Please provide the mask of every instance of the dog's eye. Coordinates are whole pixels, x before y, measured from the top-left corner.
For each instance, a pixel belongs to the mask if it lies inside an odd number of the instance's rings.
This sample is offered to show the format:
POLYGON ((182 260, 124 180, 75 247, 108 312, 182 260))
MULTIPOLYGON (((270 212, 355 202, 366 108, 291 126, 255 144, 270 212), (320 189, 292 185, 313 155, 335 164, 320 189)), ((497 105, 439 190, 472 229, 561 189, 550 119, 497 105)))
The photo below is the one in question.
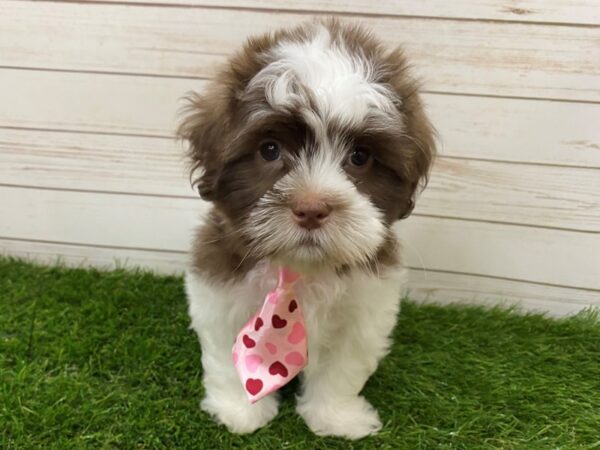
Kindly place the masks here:
POLYGON ((348 159, 349 162, 352 166, 359 167, 365 166, 371 159, 371 154, 370 149, 364 146, 356 146, 350 153, 348 159))
POLYGON ((260 146, 260 153, 262 157, 265 161, 274 161, 280 159, 281 151, 279 143, 273 140, 269 140, 261 143, 260 146))

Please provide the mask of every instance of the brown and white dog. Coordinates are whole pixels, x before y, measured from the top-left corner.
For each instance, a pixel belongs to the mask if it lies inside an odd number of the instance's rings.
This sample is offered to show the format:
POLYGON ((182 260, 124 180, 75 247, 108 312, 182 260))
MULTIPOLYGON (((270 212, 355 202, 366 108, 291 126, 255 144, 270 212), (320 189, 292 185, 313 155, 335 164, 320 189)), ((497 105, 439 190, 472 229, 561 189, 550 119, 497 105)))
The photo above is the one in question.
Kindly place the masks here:
POLYGON ((190 316, 201 343, 206 395, 200 406, 235 433, 249 433, 266 424, 278 413, 278 399, 276 394, 250 405, 231 361, 231 345, 239 329, 259 309, 267 292, 276 284, 276 267, 285 265, 303 274, 297 292, 305 313, 310 361, 302 373, 297 411, 316 434, 359 438, 377 431, 381 426, 377 411, 359 393, 389 348, 389 339, 399 308, 404 273, 400 260, 400 248, 390 226, 410 214, 418 188, 424 184, 435 152, 432 128, 425 115, 416 83, 408 73, 407 63, 400 49, 388 51, 365 29, 331 20, 315 22, 250 39, 228 62, 202 95, 193 95, 179 134, 190 142, 189 155, 200 195, 213 205, 197 234, 186 282, 190 316))

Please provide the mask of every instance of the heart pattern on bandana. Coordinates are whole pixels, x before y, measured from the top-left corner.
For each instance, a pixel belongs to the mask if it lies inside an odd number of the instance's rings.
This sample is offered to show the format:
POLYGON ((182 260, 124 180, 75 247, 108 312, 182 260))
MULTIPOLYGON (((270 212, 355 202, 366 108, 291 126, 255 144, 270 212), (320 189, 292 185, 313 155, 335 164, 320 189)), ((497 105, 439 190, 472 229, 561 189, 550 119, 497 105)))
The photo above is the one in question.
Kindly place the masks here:
POLYGON ((243 342, 244 346, 248 348, 252 348, 255 347, 256 343, 255 341, 246 334, 243 337, 243 342))
POLYGON ((284 328, 287 324, 287 320, 286 320, 282 318, 277 314, 274 314, 272 318, 272 323, 273 327, 277 329, 284 328))
POLYGON ((253 395, 256 395, 262 390, 263 386, 263 382, 259 379, 254 379, 250 378, 246 381, 245 386, 247 391, 253 395))
POLYGON ((278 287, 268 294, 260 311, 246 323, 237 337, 232 350, 233 362, 249 399, 252 404, 286 384, 304 368, 307 362, 307 345, 303 314, 293 288, 293 286, 299 276, 286 269, 280 269, 278 287))
POLYGON ((272 375, 280 375, 284 378, 288 376, 288 370, 285 365, 278 361, 275 362, 269 366, 269 373, 272 375))

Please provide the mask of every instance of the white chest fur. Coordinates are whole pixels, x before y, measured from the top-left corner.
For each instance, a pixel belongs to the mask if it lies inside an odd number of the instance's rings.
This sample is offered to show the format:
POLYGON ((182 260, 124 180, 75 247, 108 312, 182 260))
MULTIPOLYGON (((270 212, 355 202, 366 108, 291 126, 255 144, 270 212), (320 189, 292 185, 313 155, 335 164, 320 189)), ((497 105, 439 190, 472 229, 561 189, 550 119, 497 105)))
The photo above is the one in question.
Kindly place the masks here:
MULTIPOLYGON (((296 284, 297 299, 304 313, 308 344, 308 364, 302 372, 302 393, 298 400, 297 410, 316 434, 331 434, 357 438, 375 432, 381 425, 377 413, 359 393, 369 377, 375 370, 379 361, 388 351, 390 334, 396 321, 405 271, 400 267, 375 275, 356 270, 340 277, 333 272, 322 271, 318 275, 304 276, 296 284)), ((253 405, 248 402, 233 365, 231 350, 234 338, 247 320, 260 309, 267 293, 276 286, 277 272, 266 264, 261 264, 240 281, 224 283, 212 282, 193 272, 187 274, 186 283, 192 327, 198 335, 202 348, 203 377, 206 395, 201 404, 202 408, 235 432, 250 432, 265 424, 277 414, 277 395, 270 395, 253 405)))
MULTIPOLYGON (((390 328, 389 322, 393 325, 397 315, 405 271, 400 268, 374 276, 361 271, 356 271, 340 276, 333 271, 324 271, 318 274, 301 278, 296 286, 297 296, 305 317, 311 362, 318 358, 322 350, 326 349, 350 329, 363 334, 367 328, 376 327, 390 328), (354 330, 360 324, 363 330, 354 330)), ((265 263, 259 265, 240 281, 221 284, 205 280, 202 276, 189 272, 186 278, 190 316, 192 320, 192 327, 200 334, 204 330, 219 327, 227 343, 231 343, 239 330, 250 317, 259 310, 268 292, 275 287, 277 280, 277 273, 274 268, 265 263)))

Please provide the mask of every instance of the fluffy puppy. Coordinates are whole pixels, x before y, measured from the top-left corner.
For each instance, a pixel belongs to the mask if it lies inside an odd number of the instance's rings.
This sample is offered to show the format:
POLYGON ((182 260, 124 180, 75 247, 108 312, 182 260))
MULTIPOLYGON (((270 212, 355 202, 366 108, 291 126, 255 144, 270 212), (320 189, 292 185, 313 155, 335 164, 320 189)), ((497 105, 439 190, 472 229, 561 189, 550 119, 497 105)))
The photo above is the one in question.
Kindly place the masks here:
POLYGON ((390 225, 411 214, 417 189, 424 183, 435 152, 432 128, 424 113, 416 82, 410 77, 401 50, 387 51, 370 33, 357 26, 324 20, 252 38, 232 57, 202 94, 193 95, 179 134, 189 142, 194 181, 202 198, 211 203, 211 208, 196 236, 186 283, 192 327, 197 332, 202 349, 205 395, 200 406, 235 433, 249 433, 268 423, 278 412, 278 399, 276 393, 250 405, 232 364, 231 345, 244 323, 260 308, 267 292, 276 285, 276 268, 283 264, 303 274, 296 291, 306 319, 309 363, 302 373, 297 410, 315 434, 359 438, 381 429, 378 413, 359 393, 389 348, 389 336, 396 321, 404 274, 400 261, 400 249, 390 225))

